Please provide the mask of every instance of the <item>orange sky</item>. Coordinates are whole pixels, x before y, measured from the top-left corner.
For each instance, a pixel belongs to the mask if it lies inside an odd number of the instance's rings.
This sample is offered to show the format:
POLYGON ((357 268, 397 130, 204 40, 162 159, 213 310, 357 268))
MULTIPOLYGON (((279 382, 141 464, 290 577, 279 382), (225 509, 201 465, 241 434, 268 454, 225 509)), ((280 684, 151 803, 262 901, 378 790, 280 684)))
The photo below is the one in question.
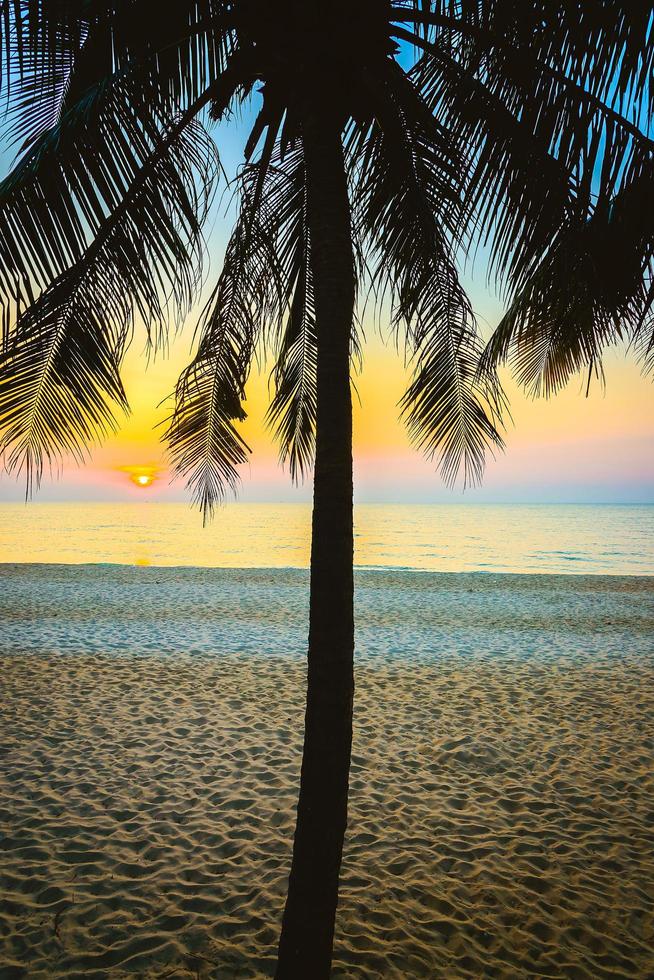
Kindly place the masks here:
MULTIPOLYGON (((606 360, 607 390, 596 384, 586 399, 582 379, 571 382, 567 389, 551 401, 527 399, 508 378, 507 385, 513 419, 506 432, 507 450, 494 461, 490 459, 483 487, 462 493, 445 489, 433 463, 426 462, 410 445, 396 408, 407 380, 400 356, 370 331, 363 371, 355 380, 361 403, 355 397, 354 444, 357 496, 363 500, 395 501, 466 500, 535 500, 645 501, 653 499, 654 475, 654 386, 627 357, 614 351, 606 360)), ((126 358, 124 378, 133 411, 118 434, 94 452, 90 463, 82 469, 69 464, 56 484, 46 479, 40 494, 41 499, 138 499, 147 493, 151 499, 185 499, 181 486, 170 486, 165 457, 156 426, 166 415, 166 407, 158 405, 173 389, 177 375, 188 357, 192 328, 178 336, 168 355, 148 364, 137 341, 126 358), (134 475, 149 466, 157 478, 152 485, 140 487, 134 475)), ((254 451, 250 465, 244 469, 241 497, 246 500, 308 499, 311 487, 292 488, 288 475, 278 466, 276 445, 263 421, 267 405, 267 374, 254 374, 249 385, 243 434, 254 451)), ((0 480, 0 494, 3 499, 19 498, 23 489, 5 477, 0 480)))

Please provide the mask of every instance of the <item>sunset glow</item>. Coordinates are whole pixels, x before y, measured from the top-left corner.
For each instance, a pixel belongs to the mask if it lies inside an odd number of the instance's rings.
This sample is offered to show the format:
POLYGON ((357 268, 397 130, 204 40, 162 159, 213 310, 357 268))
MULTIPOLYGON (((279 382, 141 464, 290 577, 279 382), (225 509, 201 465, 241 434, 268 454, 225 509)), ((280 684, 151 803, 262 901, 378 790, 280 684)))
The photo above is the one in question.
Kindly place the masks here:
MULTIPOLYGON (((357 394, 353 400, 356 491, 360 500, 370 502, 446 501, 475 503, 487 500, 564 500, 640 501, 651 500, 654 388, 622 350, 609 352, 606 358, 606 388, 596 383, 586 398, 583 379, 573 380, 556 399, 529 399, 505 371, 502 378, 510 398, 512 421, 507 420, 506 451, 489 460, 483 486, 462 493, 461 486, 449 491, 437 473, 437 464, 426 460, 411 444, 405 427, 399 419, 398 405, 410 376, 396 350, 381 343, 370 324, 362 372, 355 377, 357 394)), ((64 472, 65 492, 89 498, 128 499, 141 489, 140 498, 188 500, 182 481, 171 481, 160 424, 171 409, 165 401, 189 357, 188 331, 171 343, 169 355, 144 366, 138 342, 128 353, 124 367, 124 379, 132 410, 119 432, 94 454, 92 464, 81 473, 70 466, 64 472), (153 482, 139 485, 132 477, 153 474, 153 482)), ((247 386, 246 421, 238 426, 253 455, 242 469, 241 500, 310 500, 311 479, 294 488, 285 469, 278 465, 278 448, 264 418, 270 400, 269 378, 271 363, 252 373, 247 386)), ((57 490, 44 485, 40 499, 57 490)), ((14 496, 19 497, 23 488, 18 486, 14 496)))
POLYGON ((117 468, 119 473, 125 473, 128 477, 132 484, 141 489, 146 489, 152 486, 158 477, 159 472, 158 467, 151 465, 126 465, 117 468))

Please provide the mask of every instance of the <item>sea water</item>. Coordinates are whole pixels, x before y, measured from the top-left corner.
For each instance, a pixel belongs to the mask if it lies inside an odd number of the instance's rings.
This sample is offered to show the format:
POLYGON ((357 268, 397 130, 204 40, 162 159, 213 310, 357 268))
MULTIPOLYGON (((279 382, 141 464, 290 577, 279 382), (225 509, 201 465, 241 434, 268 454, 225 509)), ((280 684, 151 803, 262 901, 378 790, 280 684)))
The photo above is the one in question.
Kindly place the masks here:
MULTIPOLYGON (((360 504, 355 509, 355 565, 364 568, 398 568, 430 571, 654 575, 654 505, 436 504, 386 505, 360 504)), ((0 503, 0 563, 113 563, 135 565, 241 568, 306 568, 309 562, 311 512, 308 504, 231 503, 218 508, 212 521, 205 527, 197 512, 184 503, 141 502, 137 503, 0 503)))

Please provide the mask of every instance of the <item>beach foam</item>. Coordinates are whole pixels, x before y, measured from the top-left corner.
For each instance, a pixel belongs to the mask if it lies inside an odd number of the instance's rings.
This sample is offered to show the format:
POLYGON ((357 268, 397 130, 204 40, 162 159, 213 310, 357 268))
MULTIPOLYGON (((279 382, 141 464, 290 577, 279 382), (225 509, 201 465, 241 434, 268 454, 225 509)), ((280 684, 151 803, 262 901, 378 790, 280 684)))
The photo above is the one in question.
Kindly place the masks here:
MULTIPOLYGON (((334 977, 650 977, 654 971, 654 760, 653 579, 369 573, 358 574, 359 647, 350 816, 337 927, 334 977)), ((0 873, 0 972, 3 977, 270 977, 289 864, 301 746, 307 575, 300 572, 6 566, 0 569, 3 669, 0 873)))

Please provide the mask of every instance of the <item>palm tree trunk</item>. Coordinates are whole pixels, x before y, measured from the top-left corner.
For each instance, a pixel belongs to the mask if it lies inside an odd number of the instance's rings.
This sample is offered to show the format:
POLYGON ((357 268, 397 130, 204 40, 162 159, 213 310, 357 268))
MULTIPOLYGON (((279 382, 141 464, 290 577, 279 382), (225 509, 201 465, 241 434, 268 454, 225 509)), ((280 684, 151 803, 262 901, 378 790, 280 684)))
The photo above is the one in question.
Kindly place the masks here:
POLYGON ((304 746, 293 858, 279 949, 276 980, 323 980, 330 975, 340 865, 347 820, 347 803, 352 731, 354 628, 353 607, 352 426, 349 358, 355 287, 349 204, 339 124, 318 113, 305 124, 303 135, 307 177, 307 205, 316 313, 317 349, 317 427, 312 529, 308 679, 304 746))

